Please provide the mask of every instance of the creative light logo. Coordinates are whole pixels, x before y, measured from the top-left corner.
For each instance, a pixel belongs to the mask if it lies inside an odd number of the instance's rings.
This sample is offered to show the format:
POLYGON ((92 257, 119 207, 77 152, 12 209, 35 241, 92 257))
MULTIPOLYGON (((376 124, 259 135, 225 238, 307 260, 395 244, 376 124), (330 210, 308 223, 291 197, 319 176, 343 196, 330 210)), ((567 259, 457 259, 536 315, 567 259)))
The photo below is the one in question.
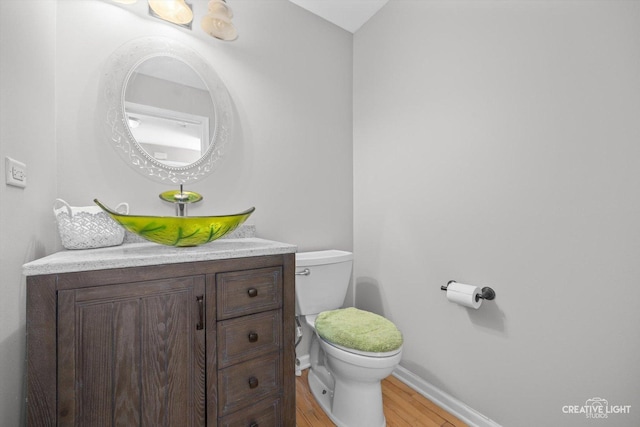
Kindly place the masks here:
POLYGON ((631 410, 631 405, 610 405, 607 399, 598 397, 594 397, 590 399, 587 399, 584 405, 566 405, 562 407, 562 412, 565 414, 583 414, 586 418, 590 418, 594 419, 599 418, 607 418, 612 414, 629 414, 631 410))

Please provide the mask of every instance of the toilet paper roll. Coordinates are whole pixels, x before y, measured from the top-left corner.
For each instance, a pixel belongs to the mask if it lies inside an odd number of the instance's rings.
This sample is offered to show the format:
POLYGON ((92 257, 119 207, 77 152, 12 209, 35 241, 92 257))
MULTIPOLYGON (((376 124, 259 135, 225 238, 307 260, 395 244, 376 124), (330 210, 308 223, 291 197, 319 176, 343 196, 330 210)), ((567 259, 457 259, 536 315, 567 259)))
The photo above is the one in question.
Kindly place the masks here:
POLYGON ((471 285, 454 282, 448 283, 446 294, 449 301, 471 308, 478 309, 482 303, 482 299, 476 297, 476 295, 481 295, 482 293, 481 288, 471 285))

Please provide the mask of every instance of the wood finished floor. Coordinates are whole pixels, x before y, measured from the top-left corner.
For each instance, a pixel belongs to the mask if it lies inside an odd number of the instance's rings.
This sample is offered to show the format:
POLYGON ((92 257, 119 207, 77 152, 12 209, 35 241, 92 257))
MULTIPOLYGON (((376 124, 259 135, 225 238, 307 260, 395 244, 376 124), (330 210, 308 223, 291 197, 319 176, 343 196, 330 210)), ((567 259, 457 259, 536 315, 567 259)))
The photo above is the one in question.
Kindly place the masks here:
MULTIPOLYGON (((465 423, 442 409, 409 387, 393 376, 388 376, 382 383, 384 412, 388 427, 469 427, 465 423)), ((312 395, 307 382, 308 369, 302 372, 302 376, 296 378, 296 421, 297 427, 331 427, 335 426, 317 403, 312 395)))

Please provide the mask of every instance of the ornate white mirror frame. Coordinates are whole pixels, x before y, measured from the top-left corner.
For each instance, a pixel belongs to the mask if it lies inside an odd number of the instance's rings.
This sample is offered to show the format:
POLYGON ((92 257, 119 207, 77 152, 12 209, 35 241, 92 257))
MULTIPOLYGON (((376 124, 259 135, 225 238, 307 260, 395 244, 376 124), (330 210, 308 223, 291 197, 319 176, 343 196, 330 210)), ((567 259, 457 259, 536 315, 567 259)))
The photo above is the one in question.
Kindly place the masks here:
POLYGON ((106 107, 106 130, 110 143, 124 160, 137 171, 155 181, 164 183, 181 184, 191 183, 211 173, 223 155, 224 149, 232 129, 233 121, 230 97, 224 84, 209 64, 195 52, 174 40, 158 37, 148 37, 133 40, 118 48, 108 60, 103 77, 103 88, 106 107), (131 128, 125 105, 125 94, 132 75, 139 66, 146 61, 160 57, 174 58, 189 66, 202 81, 208 90, 213 107, 208 126, 210 139, 204 153, 197 160, 185 165, 174 165, 162 162, 161 156, 155 156, 147 152, 135 138, 131 128))

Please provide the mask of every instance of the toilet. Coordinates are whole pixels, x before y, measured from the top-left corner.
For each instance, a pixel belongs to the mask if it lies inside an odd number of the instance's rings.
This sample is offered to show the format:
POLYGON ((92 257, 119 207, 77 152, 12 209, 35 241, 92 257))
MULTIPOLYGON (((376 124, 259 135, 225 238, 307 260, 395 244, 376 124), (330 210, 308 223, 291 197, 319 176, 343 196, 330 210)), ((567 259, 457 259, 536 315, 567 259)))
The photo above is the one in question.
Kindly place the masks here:
POLYGON ((313 329, 309 353, 310 366, 308 381, 312 394, 330 419, 339 427, 382 427, 386 425, 382 401, 381 380, 391 374, 400 362, 402 353, 402 334, 390 321, 376 314, 354 308, 339 309, 343 305, 352 272, 353 253, 335 250, 296 253, 296 314, 313 329))

